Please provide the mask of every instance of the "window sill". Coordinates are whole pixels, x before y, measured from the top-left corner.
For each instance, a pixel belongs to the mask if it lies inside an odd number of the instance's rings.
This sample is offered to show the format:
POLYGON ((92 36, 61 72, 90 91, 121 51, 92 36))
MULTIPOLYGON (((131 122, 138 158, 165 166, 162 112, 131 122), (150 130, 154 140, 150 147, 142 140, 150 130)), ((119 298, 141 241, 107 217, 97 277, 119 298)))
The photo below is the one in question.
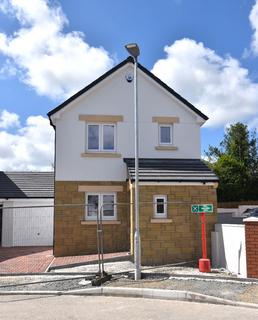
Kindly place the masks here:
MULTIPOLYGON (((102 223, 104 225, 117 225, 121 224, 121 221, 117 220, 103 220, 102 223)), ((95 220, 82 220, 81 223, 81 225, 97 225, 97 221, 95 220)))
POLYGON ((172 223, 173 222, 172 219, 168 219, 154 218, 155 219, 151 219, 151 223, 172 223))
POLYGON ((158 150, 178 150, 178 147, 174 146, 168 146, 170 145, 166 146, 165 145, 163 146, 159 145, 161 146, 156 146, 155 149, 158 150))
POLYGON ((86 152, 81 154, 82 157, 97 157, 114 158, 120 158, 121 156, 121 154, 120 153, 112 152, 86 152))

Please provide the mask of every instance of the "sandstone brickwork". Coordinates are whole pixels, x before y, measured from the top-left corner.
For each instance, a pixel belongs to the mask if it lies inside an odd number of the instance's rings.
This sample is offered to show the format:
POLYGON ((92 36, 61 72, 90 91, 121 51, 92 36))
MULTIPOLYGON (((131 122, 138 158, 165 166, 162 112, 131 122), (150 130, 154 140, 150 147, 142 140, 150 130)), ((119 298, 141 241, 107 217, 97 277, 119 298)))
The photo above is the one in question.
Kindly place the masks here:
MULTIPOLYGON (((140 221, 142 265, 161 264, 197 260, 201 255, 201 249, 200 216, 191 213, 191 204, 206 203, 212 203, 216 212, 217 206, 216 189, 212 186, 201 185, 185 186, 168 186, 151 185, 147 186, 140 186, 140 221), (154 223, 150 220, 154 219, 153 195, 167 195, 168 202, 175 202, 168 204, 168 220, 161 223, 154 223)), ((74 181, 55 181, 55 204, 60 206, 55 207, 54 226, 54 256, 89 254, 97 253, 96 225, 85 225, 81 222, 85 220, 85 210, 83 206, 70 207, 61 206, 65 204, 85 204, 85 192, 78 192, 79 186, 123 186, 123 192, 117 192, 117 202, 125 204, 117 206, 117 219, 121 224, 113 224, 103 225, 104 237, 104 253, 130 250, 133 254, 134 216, 134 206, 129 204, 134 201, 134 189, 129 187, 128 182, 96 182, 74 181)), ((207 215, 207 249, 210 257, 211 233, 216 222, 216 213, 207 215)))
MULTIPOLYGON (((83 225, 81 221, 85 220, 85 208, 81 206, 70 207, 60 206, 55 207, 54 222, 54 256, 62 256, 86 254, 92 254, 97 252, 97 246, 96 225, 83 225)), ((93 186, 123 186, 123 192, 117 192, 117 203, 129 203, 129 192, 128 194, 126 183, 116 182, 96 182, 74 181, 55 181, 55 205, 70 204, 85 204, 85 192, 79 192, 77 187, 82 185, 93 186)), ((117 219, 121 224, 113 224, 103 225, 104 243, 104 253, 125 251, 129 250, 129 226, 130 212, 129 205, 125 206, 117 206, 117 219)))
MULTIPOLYGON (((216 221, 217 202, 216 189, 212 186, 174 186, 153 186, 140 186, 140 221, 141 243, 141 256, 143 265, 162 264, 195 260, 201 257, 201 237, 200 216, 191 213, 191 204, 213 203, 215 213, 207 215, 207 242, 208 254, 210 257, 211 239, 211 232, 214 228, 216 221), (168 218, 173 220, 161 223, 152 223, 154 211, 152 202, 153 200, 153 195, 167 195, 167 202, 176 202, 167 206, 168 218)), ((131 228, 131 253, 133 253, 133 228, 131 228)), ((131 220, 133 223, 134 213, 133 206, 131 209, 131 220)), ((134 189, 132 189, 131 197, 133 200, 133 195, 134 189)))

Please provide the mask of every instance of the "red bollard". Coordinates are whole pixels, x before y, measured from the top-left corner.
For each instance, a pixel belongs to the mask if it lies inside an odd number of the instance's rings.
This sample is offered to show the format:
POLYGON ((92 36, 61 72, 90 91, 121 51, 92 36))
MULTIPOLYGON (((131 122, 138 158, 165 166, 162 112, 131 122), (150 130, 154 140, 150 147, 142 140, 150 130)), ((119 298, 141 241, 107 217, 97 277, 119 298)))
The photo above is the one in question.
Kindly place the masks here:
POLYGON ((199 271, 202 272, 211 272, 210 259, 207 258, 207 254, 206 235, 206 219, 204 211, 202 214, 201 212, 201 224, 202 242, 202 257, 203 258, 199 259, 199 271))
POLYGON ((199 270, 200 272, 204 272, 208 273, 211 272, 210 259, 206 259, 202 258, 200 259, 199 260, 199 270))

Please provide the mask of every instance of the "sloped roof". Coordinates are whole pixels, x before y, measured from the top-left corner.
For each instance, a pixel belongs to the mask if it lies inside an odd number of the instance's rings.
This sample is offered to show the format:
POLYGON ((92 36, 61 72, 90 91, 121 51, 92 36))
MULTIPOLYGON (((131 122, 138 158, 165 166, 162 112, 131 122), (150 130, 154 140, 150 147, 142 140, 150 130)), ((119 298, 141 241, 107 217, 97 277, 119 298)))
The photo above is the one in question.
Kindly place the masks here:
POLYGON ((0 198, 54 198, 54 172, 6 172, 0 171, 0 198))
MULTIPOLYGON (((91 83, 82 89, 62 103, 47 114, 49 118, 58 111, 62 109, 71 102, 86 92, 105 79, 128 63, 134 63, 133 58, 129 57, 123 61, 91 83)), ((190 109, 201 117, 205 120, 208 120, 208 117, 188 101, 171 88, 162 81, 147 69, 139 63, 138 64, 138 68, 142 71, 148 76, 150 77, 166 90, 184 104, 190 109)), ((51 125, 53 125, 51 121, 51 119, 50 118, 51 125)))
MULTIPOLYGON (((218 182, 218 177, 209 169, 205 163, 198 159, 176 159, 144 158, 140 158, 139 161, 139 181, 154 182, 203 182, 201 183, 210 182, 218 182)), ((127 164, 128 172, 129 177, 131 181, 135 181, 135 162, 133 158, 124 158, 124 162, 127 164)))

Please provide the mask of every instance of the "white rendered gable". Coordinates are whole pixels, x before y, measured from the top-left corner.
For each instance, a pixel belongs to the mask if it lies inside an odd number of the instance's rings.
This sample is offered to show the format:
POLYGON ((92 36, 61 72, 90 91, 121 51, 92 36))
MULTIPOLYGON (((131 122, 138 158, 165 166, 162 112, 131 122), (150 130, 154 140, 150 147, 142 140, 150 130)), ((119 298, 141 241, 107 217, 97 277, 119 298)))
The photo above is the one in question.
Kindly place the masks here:
MULTIPOLYGON (((61 181, 74 180, 103 181, 125 181, 127 174, 123 158, 134 157, 134 136, 133 87, 133 82, 129 83, 126 79, 126 74, 133 74, 133 64, 127 64, 108 77, 50 117, 56 127, 56 179, 61 181), (117 152, 121 154, 121 158, 90 158, 80 156, 85 152, 86 140, 86 123, 79 120, 79 115, 123 115, 123 122, 117 122, 117 152)), ((139 69, 139 122, 140 144, 140 157, 145 158, 200 158, 200 126, 204 120, 139 69), (173 144, 178 150, 155 150, 158 143, 158 123, 153 122, 153 117, 179 117, 179 122, 173 124, 173 144)))

